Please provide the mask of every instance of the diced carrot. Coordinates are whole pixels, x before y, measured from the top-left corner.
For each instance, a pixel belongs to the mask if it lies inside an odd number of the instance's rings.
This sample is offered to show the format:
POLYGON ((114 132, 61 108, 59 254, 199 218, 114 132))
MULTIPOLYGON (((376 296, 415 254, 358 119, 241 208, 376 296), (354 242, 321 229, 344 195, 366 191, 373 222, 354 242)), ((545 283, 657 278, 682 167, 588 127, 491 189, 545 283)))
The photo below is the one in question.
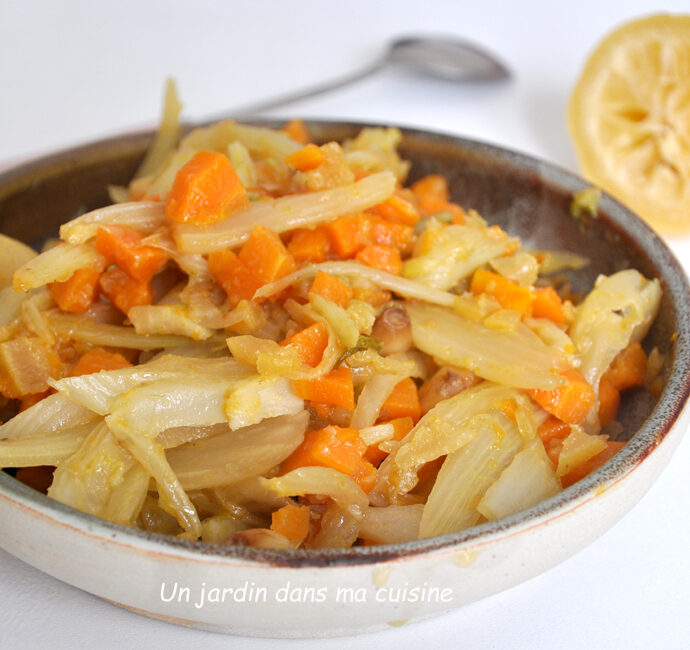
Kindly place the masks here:
POLYGON ((236 304, 241 300, 251 300, 255 292, 262 284, 239 258, 236 254, 229 249, 223 249, 209 254, 208 259, 209 271, 218 284, 223 288, 230 299, 232 305, 236 304))
POLYGON ((273 512, 270 528, 295 543, 301 543, 307 536, 309 532, 310 516, 310 508, 307 506, 301 506, 294 504, 288 504, 273 512))
POLYGON ((53 475, 55 468, 51 466, 35 466, 19 468, 16 473, 15 478, 26 485, 42 493, 46 494, 53 481, 53 475))
POLYGON ((352 479, 360 486, 365 493, 371 492, 377 481, 377 468, 372 463, 365 459, 361 459, 357 466, 351 475, 352 479))
POLYGON ((327 223, 325 227, 328 233, 332 249, 339 258, 346 259, 354 257, 356 253, 370 243, 370 220, 368 216, 362 213, 354 213, 356 214, 346 215, 327 223))
POLYGON ((285 159, 285 163, 289 166, 303 172, 309 171, 317 168, 324 162, 325 156, 321 148, 314 144, 310 143, 288 155, 285 159))
POLYGON ((418 199, 420 208, 425 214, 432 214, 443 210, 445 205, 449 199, 449 191, 447 181, 443 176, 436 174, 431 174, 420 179, 411 185, 411 190, 418 199))
POLYGON ((52 297, 62 311, 74 313, 86 313, 98 295, 100 278, 103 268, 83 268, 77 270, 66 281, 49 283, 48 287, 52 297))
MULTIPOLYGON (((382 422, 379 424, 389 424, 393 425, 394 429, 392 440, 397 441, 401 441, 414 426, 414 422, 411 417, 406 416, 391 420, 387 422, 382 422)), ((382 451, 377 444, 368 446, 364 458, 377 467, 387 455, 386 452, 382 451)))
POLYGON ((266 284, 283 277, 296 270, 295 261, 282 242, 279 236, 271 230, 263 226, 255 226, 250 235, 240 250, 238 256, 252 274, 258 279, 261 284, 266 284))
POLYGON ((312 367, 316 367, 322 359, 323 353, 328 343, 328 331, 325 325, 321 322, 317 322, 297 332, 282 342, 281 345, 290 345, 295 347, 298 351, 303 362, 312 367))
POLYGON ((416 182, 411 186, 411 190, 417 199, 420 211, 425 215, 430 216, 442 212, 449 212, 452 216, 452 223, 461 225, 465 223, 465 212, 462 207, 450 201, 450 194, 447 182, 443 176, 433 174, 422 178, 416 182))
POLYGON ((306 144, 310 142, 310 136, 307 128, 302 119, 293 119, 283 125, 282 130, 293 140, 301 144, 306 144))
POLYGON ((177 173, 172 186, 165 209, 166 216, 171 222, 191 224, 198 226, 209 225, 225 218, 233 212, 249 205, 247 194, 228 157, 216 152, 203 150, 196 153, 177 173))
POLYGON ((474 272, 470 286, 470 290, 475 296, 484 293, 493 296, 503 308, 517 311, 524 315, 530 315, 534 299, 534 291, 528 287, 523 287, 499 274, 480 268, 474 272))
POLYGON ((130 227, 118 225, 109 225, 98 228, 96 239, 96 248, 111 264, 115 264, 135 279, 141 282, 149 282, 154 275, 164 266, 168 259, 167 253, 159 248, 140 244, 142 235, 130 227))
POLYGON ((552 415, 549 415, 547 419, 538 427, 537 434, 540 438, 545 446, 549 444, 553 440, 563 440, 571 433, 571 425, 566 423, 552 415))
POLYGON ((352 374, 349 368, 341 365, 339 368, 329 373, 313 379, 301 380, 293 380, 293 391, 301 398, 315 402, 337 406, 341 406, 347 409, 353 409, 355 404, 354 399, 354 390, 352 374))
POLYGON ((115 370, 131 366, 132 365, 125 357, 118 353, 108 351, 101 347, 96 346, 84 353, 70 372, 70 376, 77 376, 94 373, 104 370, 115 370))
POLYGON ((448 202, 446 205, 445 210, 452 214, 452 223, 458 225, 463 225, 465 222, 466 211, 458 204, 452 202, 448 202))
POLYGON ((382 270, 395 275, 400 274, 402 267, 402 262, 400 254, 398 250, 389 246, 374 244, 365 247, 357 253, 356 258, 359 261, 368 266, 382 270))
POLYGON ((582 422, 594 404, 595 398, 594 391, 590 385, 576 369, 569 369, 561 373, 566 382, 552 390, 531 389, 527 391, 531 398, 548 412, 563 421, 570 424, 578 424, 582 422))
POLYGON ((408 248, 411 243, 413 236, 413 229, 409 226, 403 224, 390 221, 375 216, 370 218, 369 233, 369 241, 368 243, 391 247, 403 251, 408 248))
POLYGON ((559 325, 566 323, 566 318, 561 298, 553 287, 539 287, 535 289, 535 296, 532 305, 532 316, 535 318, 545 318, 550 320, 559 325))
POLYGON ((605 375, 600 379, 599 388, 599 408, 598 413, 601 426, 605 427, 615 420, 620 402, 620 392, 605 375))
POLYGON ((366 450, 366 445, 355 428, 344 428, 332 425, 322 429, 307 432, 302 443, 281 465, 281 473, 286 473, 303 466, 316 466, 329 467, 350 475, 356 470, 366 450))
POLYGON ((383 289, 373 288, 353 288, 353 297, 358 300, 365 302, 375 307, 379 307, 391 301, 391 292, 383 289))
POLYGON ((393 195, 386 200, 370 209, 370 212, 388 220, 400 223, 409 226, 414 226, 420 220, 420 214, 412 203, 397 195, 393 195))
POLYGON ((421 418, 421 410, 417 387, 413 379, 408 377, 399 382, 395 387, 384 403, 379 414, 379 421, 386 421, 410 416, 415 424, 421 418))
POLYGON ((20 412, 25 410, 36 404, 46 397, 55 392, 51 387, 50 389, 42 392, 23 395, 20 400, 19 411, 20 412))
POLYGON ((618 354, 607 371, 603 375, 617 390, 621 391, 629 388, 643 385, 645 377, 647 364, 647 356, 639 341, 631 344, 618 354))
POLYGON ((309 292, 320 295, 343 308, 347 308, 348 305, 353 296, 353 290, 344 282, 332 275, 320 270, 315 277, 309 292))
POLYGON ((101 290, 116 307, 126 314, 134 306, 151 304, 153 296, 152 288, 150 282, 142 282, 133 278, 120 268, 116 267, 112 267, 104 272, 101 276, 99 282, 101 290))
POLYGON ((313 229, 296 229, 292 234, 287 246, 287 250, 293 257, 297 263, 302 263, 306 262, 317 263, 322 262, 327 260, 330 252, 330 240, 327 231, 322 227, 318 227, 313 229))
POLYGON ((607 448, 602 451, 585 462, 579 465, 566 474, 561 477, 561 481, 564 488, 569 486, 580 480, 592 472, 600 467, 621 450, 625 443, 621 441, 606 441, 607 448))

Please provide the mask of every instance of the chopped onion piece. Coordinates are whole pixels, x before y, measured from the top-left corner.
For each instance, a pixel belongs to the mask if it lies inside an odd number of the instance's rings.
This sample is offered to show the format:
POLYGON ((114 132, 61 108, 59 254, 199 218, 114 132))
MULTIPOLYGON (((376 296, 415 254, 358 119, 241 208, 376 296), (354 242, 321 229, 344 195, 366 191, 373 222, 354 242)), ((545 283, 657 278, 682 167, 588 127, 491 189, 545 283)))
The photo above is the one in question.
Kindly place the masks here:
POLYGON ((233 431, 226 425, 222 433, 172 449, 167 452, 168 461, 185 490, 200 489, 233 484, 247 478, 265 473, 278 464, 293 452, 302 442, 309 419, 307 411, 302 411, 294 415, 288 415, 264 420, 258 424, 233 431))
POLYGON ((224 406, 224 411, 231 429, 237 429, 258 423, 263 419, 299 413, 304 407, 304 401, 294 394, 290 380, 283 377, 268 377, 256 376, 240 380, 228 391, 224 406))
POLYGON ((310 296, 310 302, 314 310, 320 315, 328 321, 335 332, 341 344, 346 348, 351 348, 356 345, 361 332, 346 310, 329 300, 318 294, 312 293, 310 296))
POLYGON ((514 331, 501 331, 492 329, 464 318, 447 309, 410 302, 405 306, 412 320, 413 338, 417 347, 444 363, 473 371, 477 375, 494 382, 520 388, 534 388, 551 389, 563 383, 558 371, 565 361, 560 351, 550 348, 535 334, 523 324, 518 324, 514 331))
POLYGON ((368 507, 365 516, 360 525, 359 535, 362 539, 379 544, 392 544, 403 543, 417 539, 424 506, 423 504, 412 504, 408 505, 393 505, 385 507, 368 507))
POLYGON ((187 308, 181 305, 168 305, 159 304, 155 305, 143 305, 131 307, 127 315, 138 335, 177 335, 190 338, 195 341, 205 340, 212 336, 212 330, 197 323, 190 316, 187 308))
POLYGON ((125 474, 134 464, 132 456, 119 444, 106 425, 101 421, 89 434, 75 452, 57 467, 52 484, 48 491, 48 496, 60 502, 90 514, 103 516, 103 511, 112 494, 112 490, 122 482, 125 474))
POLYGON ((426 502, 419 530, 419 537, 424 538, 458 531, 476 524, 481 516, 476 507, 485 492, 509 464, 522 445, 522 439, 514 422, 501 412, 493 411, 471 419, 465 426, 478 430, 471 442, 447 456, 439 472, 426 502))
POLYGON ((279 496, 303 496, 307 494, 322 495, 330 497, 345 510, 361 519, 368 504, 368 497, 352 478, 332 468, 312 466, 299 468, 275 478, 260 480, 260 484, 271 490, 279 496))
POLYGON ((255 292, 254 299, 267 298, 302 280, 316 276, 319 271, 337 275, 364 278, 385 289, 390 290, 406 298, 414 298, 427 302, 452 307, 458 297, 451 293, 434 289, 418 282, 401 277, 357 262, 346 261, 344 262, 328 262, 307 266, 272 283, 266 284, 255 292))
POLYGON ((478 511, 489 520, 493 520, 508 516, 528 508, 560 492, 561 484, 544 450, 541 440, 536 438, 523 450, 516 455, 512 462, 486 492, 477 507, 478 511))
POLYGON ((0 289, 1 289, 12 283, 12 276, 16 270, 26 264, 38 254, 32 248, 20 241, 0 233, 0 250, 2 250, 2 257, 0 257, 0 289))
POLYGON ((55 281, 64 281, 70 278, 74 272, 82 268, 104 265, 106 259, 90 244, 73 244, 61 243, 31 259, 15 271, 13 278, 13 286, 16 292, 26 292, 55 281))
POLYGON ((120 203, 101 208, 82 215, 60 226, 60 239, 74 245, 82 244, 95 237, 99 228, 104 225, 122 225, 130 227, 143 234, 149 234, 166 224, 164 203, 151 201, 139 201, 135 202, 120 203))
POLYGON ((71 314, 67 314, 51 311, 46 314, 48 321, 55 333, 74 340, 101 346, 120 347, 143 350, 150 350, 188 345, 191 341, 186 337, 176 335, 148 334, 138 335, 133 327, 120 326, 96 322, 90 319, 71 314))
POLYGON ((0 426, 0 440, 21 438, 39 435, 46 435, 75 427, 95 420, 99 416, 84 406, 73 401, 63 394, 57 393, 45 398, 18 414, 0 426))
POLYGON ((384 461, 379 469, 380 478, 387 478, 397 491, 402 494, 409 492, 418 483, 417 471, 426 463, 444 455, 450 454, 472 441, 478 433, 477 429, 465 425, 471 418, 495 408, 507 400, 515 398, 519 394, 517 390, 486 382, 465 390, 439 403, 421 418, 415 427, 404 438, 397 449, 384 461))
POLYGON ((140 385, 158 380, 179 378, 182 383, 186 380, 191 380, 195 376, 222 379, 245 377, 251 373, 250 369, 234 360, 228 358, 214 359, 204 359, 171 355, 164 355, 148 362, 130 367, 114 370, 104 371, 56 380, 51 380, 50 385, 64 395, 101 415, 108 414, 117 398, 140 385))
POLYGON ((166 83, 163 109, 158 129, 143 161, 135 174, 135 179, 156 173, 177 145, 181 130, 179 118, 182 106, 178 96, 176 86, 173 80, 168 79, 166 83))
POLYGON ((563 441, 562 448, 559 454, 556 474, 561 477, 583 464, 607 448, 606 440, 606 436, 592 435, 587 434, 580 425, 572 425, 570 434, 563 441))
POLYGON ((160 504, 163 509, 174 515, 188 538, 195 540, 201 536, 201 524, 195 508, 166 459, 164 450, 156 441, 138 434, 132 430, 122 426, 113 427, 113 433, 143 467, 155 480, 158 488, 160 504))
POLYGON ((93 427, 93 422, 87 424, 45 435, 35 435, 6 440, 0 440, 0 468, 13 467, 54 466, 69 457, 77 451, 84 439, 93 427))
POLYGON ((366 383, 359 396, 357 402, 352 418, 350 426, 354 428, 359 429, 373 425, 377 419, 381 408, 395 387, 404 377, 399 375, 391 374, 376 374, 366 383))

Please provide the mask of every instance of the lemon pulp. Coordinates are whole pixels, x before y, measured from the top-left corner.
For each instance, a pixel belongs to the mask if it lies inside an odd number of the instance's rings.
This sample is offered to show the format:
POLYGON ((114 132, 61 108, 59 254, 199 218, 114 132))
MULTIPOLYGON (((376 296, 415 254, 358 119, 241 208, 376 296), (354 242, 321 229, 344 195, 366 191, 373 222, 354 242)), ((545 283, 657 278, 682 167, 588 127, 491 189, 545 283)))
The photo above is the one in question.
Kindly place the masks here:
POLYGON ((568 111, 568 126, 582 172, 590 180, 624 203, 659 231, 669 234, 690 231, 690 15, 654 15, 630 22, 617 29, 603 40, 589 58, 571 96, 568 111))

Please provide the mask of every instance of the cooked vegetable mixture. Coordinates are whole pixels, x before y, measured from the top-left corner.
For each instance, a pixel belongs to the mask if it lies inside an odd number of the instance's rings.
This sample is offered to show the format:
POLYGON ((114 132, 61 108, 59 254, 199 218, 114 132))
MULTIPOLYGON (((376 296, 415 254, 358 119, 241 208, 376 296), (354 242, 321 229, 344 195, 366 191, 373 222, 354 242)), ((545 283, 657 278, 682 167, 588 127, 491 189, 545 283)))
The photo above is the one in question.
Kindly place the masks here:
POLYGON ((619 451, 617 413, 621 390, 651 384, 662 362, 656 349, 648 358, 640 343, 659 309, 660 284, 631 269, 599 278, 589 294, 577 303, 562 283, 557 289, 543 272, 583 264, 576 256, 525 250, 517 239, 451 199, 445 178, 433 174, 406 185, 408 165, 395 151, 402 135, 395 129, 368 128, 344 143, 313 144, 303 122, 293 121, 276 131, 228 121, 194 130, 180 139, 179 102, 169 86, 161 129, 130 187, 111 187, 112 205, 81 215, 60 227, 60 238, 38 255, 22 243, 3 237, 0 265, 0 398, 9 417, 0 427, 0 466, 64 504, 121 524, 205 542, 288 549, 395 543, 452 532, 528 508, 584 477, 619 451))

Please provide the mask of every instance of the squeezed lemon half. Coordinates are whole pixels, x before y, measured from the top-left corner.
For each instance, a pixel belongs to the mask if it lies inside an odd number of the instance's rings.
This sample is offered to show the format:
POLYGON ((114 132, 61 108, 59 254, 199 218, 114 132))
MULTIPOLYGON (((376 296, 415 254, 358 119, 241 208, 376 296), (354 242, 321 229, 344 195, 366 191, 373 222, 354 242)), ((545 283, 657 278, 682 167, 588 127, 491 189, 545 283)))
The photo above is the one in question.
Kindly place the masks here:
POLYGON ((659 231, 667 234, 690 232, 690 15, 654 15, 630 22, 615 30, 600 43, 588 60, 571 96, 568 111, 568 126, 582 172, 588 179, 620 200, 659 231))

